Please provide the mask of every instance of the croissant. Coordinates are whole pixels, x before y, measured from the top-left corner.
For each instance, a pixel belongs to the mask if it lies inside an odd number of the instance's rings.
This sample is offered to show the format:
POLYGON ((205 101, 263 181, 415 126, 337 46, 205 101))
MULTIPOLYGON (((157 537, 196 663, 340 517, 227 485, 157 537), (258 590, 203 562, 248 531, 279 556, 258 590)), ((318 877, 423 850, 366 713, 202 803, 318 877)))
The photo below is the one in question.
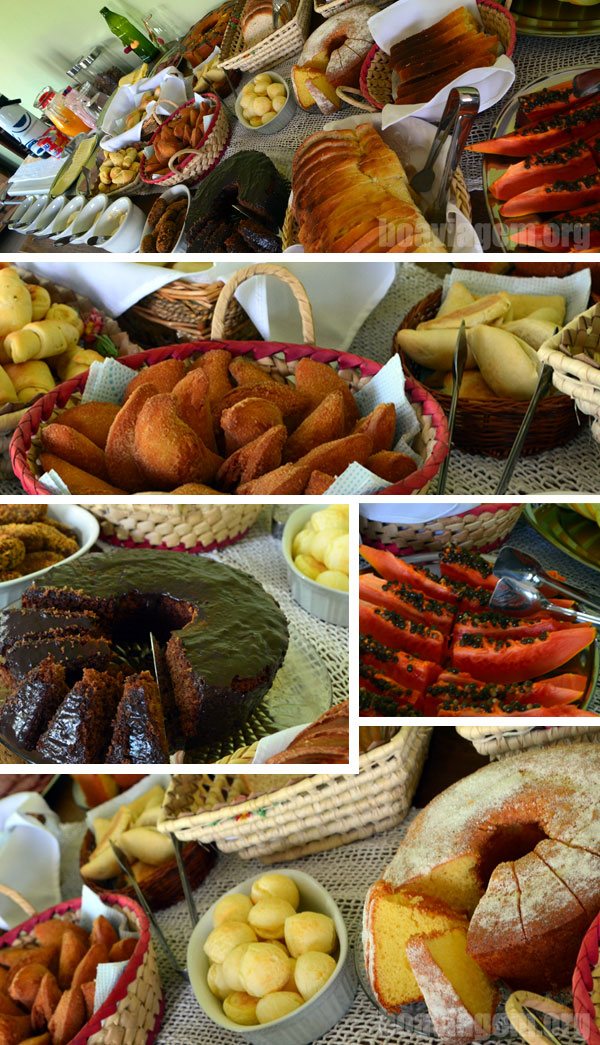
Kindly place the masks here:
POLYGON ((31 361, 26 363, 16 364, 5 363, 4 369, 14 387, 19 402, 26 403, 39 394, 43 394, 55 388, 55 381, 47 364, 42 361, 31 361))
POLYGON ((79 337, 79 332, 78 328, 69 323, 58 320, 46 319, 38 322, 29 323, 22 328, 7 335, 4 341, 4 348, 14 363, 19 363, 34 359, 42 359, 59 355, 65 352, 71 345, 75 345, 79 337))
POLYGON ((0 270, 0 341, 8 334, 22 327, 31 322, 33 314, 32 300, 28 289, 14 268, 9 266, 0 270))
POLYGON ((66 381, 89 369, 92 363, 96 361, 103 362, 105 358, 97 352, 91 349, 85 349, 76 345, 72 345, 61 357, 55 364, 55 368, 60 378, 66 381))
POLYGON ((55 303, 50 305, 46 315, 46 319, 67 323, 77 329, 79 338, 83 332, 84 326, 82 318, 75 308, 63 303, 55 303))
POLYGON ((46 289, 40 285, 26 284, 28 290, 32 301, 32 321, 37 321, 45 318, 48 311, 51 305, 51 300, 50 295, 46 289))
POLYGON ((9 375, 5 369, 0 366, 0 406, 3 406, 7 403, 16 403, 18 396, 13 383, 9 375))

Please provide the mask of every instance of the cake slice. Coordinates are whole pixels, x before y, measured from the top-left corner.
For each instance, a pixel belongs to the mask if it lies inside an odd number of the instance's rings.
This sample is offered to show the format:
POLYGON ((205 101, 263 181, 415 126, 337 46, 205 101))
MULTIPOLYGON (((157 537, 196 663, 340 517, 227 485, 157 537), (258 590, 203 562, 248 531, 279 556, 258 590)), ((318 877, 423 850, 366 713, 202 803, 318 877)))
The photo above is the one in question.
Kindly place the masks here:
POLYGON ((121 695, 122 677, 86 667, 81 678, 71 689, 58 708, 47 729, 38 742, 36 749, 43 760, 48 762, 87 763, 103 762, 110 735, 110 727, 121 695))
POLYGON ((48 655, 41 663, 25 676, 20 685, 7 698, 0 711, 0 732, 13 739, 26 750, 34 748, 38 739, 67 693, 69 688, 66 683, 64 667, 48 655))
POLYGON ((121 699, 119 703, 113 725, 112 740, 106 758, 106 763, 139 764, 169 762, 169 752, 159 691, 155 681, 149 672, 146 671, 126 678, 121 699))
POLYGON ((65 633, 82 633, 99 635, 99 624, 98 617, 90 612, 78 612, 47 609, 34 610, 27 608, 17 608, 3 612, 0 617, 0 656, 3 656, 13 643, 23 638, 54 630, 65 633))
POLYGON ((365 959, 370 980, 377 999, 388 1012, 399 1012, 404 1005, 421 1000, 423 995, 409 962, 406 949, 411 937, 442 933, 454 928, 467 929, 467 920, 441 901, 396 890, 387 882, 379 881, 371 888, 365 907, 363 931, 365 959))
POLYGON ((70 679, 76 678, 85 667, 91 667, 101 670, 107 666, 112 656, 111 646, 105 638, 85 637, 57 632, 47 632, 30 639, 24 638, 15 643, 6 652, 1 672, 4 679, 8 684, 18 682, 49 655, 64 665, 70 679))
POLYGON ((544 840, 536 846, 536 853, 578 900, 586 911, 591 922, 600 910, 600 856, 585 849, 575 848, 558 841, 544 840))
POLYGON ((468 952, 485 972, 492 976, 506 975, 509 980, 519 982, 519 976, 527 976, 530 968, 531 955, 521 921, 519 888, 513 862, 502 862, 493 870, 485 893, 476 907, 468 931, 468 952))
POLYGON ((467 926, 454 928, 427 938, 419 936, 408 940, 406 951, 411 969, 426 1003, 437 1035, 446 1045, 462 1045, 489 1038, 493 1029, 493 1019, 499 996, 496 987, 467 952, 467 926))

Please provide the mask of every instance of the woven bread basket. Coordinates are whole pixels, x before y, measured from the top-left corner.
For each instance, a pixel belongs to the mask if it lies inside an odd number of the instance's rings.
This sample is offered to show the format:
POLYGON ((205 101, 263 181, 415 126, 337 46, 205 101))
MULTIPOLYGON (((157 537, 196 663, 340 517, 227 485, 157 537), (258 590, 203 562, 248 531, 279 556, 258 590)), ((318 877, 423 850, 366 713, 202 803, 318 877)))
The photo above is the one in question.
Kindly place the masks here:
POLYGON ((112 544, 127 548, 155 548, 167 551, 198 553, 226 547, 242 539, 259 516, 262 506, 258 504, 139 504, 135 502, 130 504, 95 504, 87 507, 99 519, 103 538, 112 544))
POLYGON ((454 515, 425 522, 402 524, 376 521, 360 517, 360 531, 362 542, 373 547, 389 551, 396 555, 421 552, 439 552, 449 543, 457 543, 462 548, 479 552, 491 551, 501 545, 515 526, 521 514, 523 505, 503 504, 480 505, 469 511, 454 515))
MULTIPOLYGON (((454 444, 464 451, 500 458, 507 458, 530 403, 500 398, 481 400, 460 398, 454 433, 454 444)), ((571 441, 580 431, 577 416, 570 398, 565 395, 550 395, 539 402, 521 454, 527 456, 554 449, 571 441)), ((420 323, 435 318, 441 304, 442 290, 438 289, 422 300, 409 311, 400 325, 400 329, 416 329, 420 323)), ((451 396, 433 388, 431 392, 447 414, 450 410, 451 396)), ((414 378, 419 370, 405 354, 401 353, 402 361, 406 372, 414 378)), ((399 352, 395 337, 392 351, 399 352)))
POLYGON ((511 726, 495 727, 478 726, 474 727, 456 727, 457 732, 465 739, 471 742, 479 754, 495 759, 530 749, 560 742, 600 742, 600 726, 558 726, 523 728, 511 726))
POLYGON ((255 72, 274 67, 289 58, 295 58, 300 52, 308 35, 312 11, 312 0, 298 0, 294 16, 265 38, 250 48, 245 48, 241 26, 244 3, 240 3, 225 32, 221 47, 221 67, 227 70, 239 70, 243 72, 255 72))
POLYGON ((158 830, 174 834, 182 840, 213 842, 224 852, 235 852, 243 859, 259 858, 266 863, 275 863, 331 849, 396 827, 407 814, 423 768, 431 732, 429 727, 416 726, 400 728, 391 741, 360 756, 358 775, 311 775, 254 798, 246 796, 244 778, 239 776, 175 775, 167 791, 158 830))
MULTIPOLYGON (((247 355, 264 367, 267 373, 286 379, 292 378, 298 361, 307 356, 332 366, 353 391, 359 391, 381 368, 379 364, 352 354, 317 348, 314 344, 314 328, 310 303, 302 284, 291 272, 275 264, 250 265, 237 271, 224 286, 214 311, 211 341, 168 346, 124 359, 123 364, 136 370, 170 358, 186 360, 217 348, 224 348, 236 355, 247 355), (292 289, 301 315, 304 345, 295 345, 285 343, 221 340, 224 322, 229 304, 238 286, 255 275, 269 275, 277 277, 292 289)), ((443 411, 428 391, 410 378, 406 382, 406 393, 422 426, 413 447, 423 460, 423 465, 401 482, 384 489, 384 495, 424 493, 437 474, 448 449, 447 427, 443 411)), ((84 390, 88 374, 84 374, 60 386, 38 400, 21 420, 11 443, 11 456, 14 472, 27 493, 47 495, 48 491, 38 480, 39 473, 37 437, 41 425, 67 406, 73 397, 84 390)))
MULTIPOLYGON (((322 3, 318 0, 314 0, 314 11, 322 17, 326 19, 345 10, 352 8, 365 1, 363 0, 322 0, 322 3)), ((370 0, 372 6, 383 8, 389 4, 390 0, 370 0)))
MULTIPOLYGON (((192 282, 186 279, 178 279, 146 296, 120 316, 119 323, 144 347, 159 347, 169 340, 186 341, 210 338, 213 312, 223 286, 222 280, 204 284, 192 282)), ((239 303, 234 299, 227 311, 222 334, 225 339, 240 340, 260 339, 255 327, 239 303)))
MULTIPOLYGON (((118 322, 104 314, 92 301, 70 289, 54 283, 42 277, 37 276, 16 265, 18 273, 29 284, 41 285, 49 292, 52 303, 64 303, 76 308, 84 321, 94 309, 103 319, 102 333, 107 334, 116 345, 121 357, 139 352, 139 345, 132 342, 128 334, 122 330, 118 322)), ((9 454, 10 441, 18 424, 30 406, 25 406, 16 410, 0 413, 0 479, 12 477, 12 470, 9 454)), ((86 347, 94 347, 92 343, 86 347)))
MULTIPOLYGON (((104 892, 100 895, 105 904, 126 915, 130 930, 140 933, 137 945, 122 975, 104 1003, 71 1041, 69 1045, 147 1045, 155 1041, 163 1019, 164 1001, 148 919, 138 903, 123 895, 104 892)), ((25 922, 0 936, 0 948, 33 942, 31 932, 35 925, 55 917, 77 922, 80 916, 81 898, 65 901, 39 914, 22 896, 6 886, 0 885, 0 891, 24 910, 28 917, 25 922)))
POLYGON ((573 1004, 576 1023, 582 1038, 590 1045, 600 1045, 600 916, 596 916, 583 939, 577 960, 572 982, 573 1004))
POLYGON ((574 402, 578 410, 592 418, 592 433, 596 441, 600 443, 600 368, 593 365, 591 353, 596 351, 600 363, 600 303, 595 305, 572 321, 538 350, 541 360, 551 366, 554 370, 553 383, 558 390, 574 402), (590 362, 586 362, 585 356, 590 357, 590 362))
MULTIPOLYGON (((385 105, 394 104, 392 84, 392 71, 389 56, 375 44, 366 57, 361 69, 359 84, 363 95, 376 109, 381 110, 385 105)), ((516 44, 516 24, 514 18, 505 7, 501 6, 493 0, 477 0, 480 15, 484 30, 489 35, 497 35, 502 45, 505 55, 510 58, 513 54, 516 44)))
MULTIPOLYGON (((139 172, 141 180, 148 185, 159 185, 163 189, 182 184, 194 184, 202 179, 217 165, 226 149, 231 135, 231 129, 227 112, 219 96, 215 94, 205 94, 205 98, 213 102, 214 110, 207 129, 196 147, 185 146, 170 158, 168 164, 171 173, 152 178, 146 171, 146 157, 142 156, 139 172)), ((174 120, 183 109, 195 106, 195 101, 191 100, 181 106, 158 127, 149 144, 151 147, 163 128, 174 120)))

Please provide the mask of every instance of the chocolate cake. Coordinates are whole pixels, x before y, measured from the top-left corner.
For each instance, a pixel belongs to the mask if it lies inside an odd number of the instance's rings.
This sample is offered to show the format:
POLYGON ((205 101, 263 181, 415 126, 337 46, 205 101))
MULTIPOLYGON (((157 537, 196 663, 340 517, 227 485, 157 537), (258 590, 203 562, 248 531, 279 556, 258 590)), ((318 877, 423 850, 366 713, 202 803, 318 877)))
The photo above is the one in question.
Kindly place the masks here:
POLYGON ((99 636, 99 622, 97 616, 89 612, 79 612, 14 608, 0 616, 0 656, 4 657, 6 652, 15 642, 44 632, 60 630, 61 634, 78 634, 85 633, 92 636, 99 636))
POLYGON ((36 636, 26 637, 13 644, 4 654, 4 663, 1 669, 1 676, 4 682, 19 681, 47 657, 51 656, 65 667, 69 681, 75 679, 86 666, 102 669, 107 667, 113 657, 110 644, 105 637, 85 637, 80 639, 77 634, 65 634, 58 630, 54 632, 46 631, 36 636))
POLYGON ((0 709, 0 731, 11 740, 25 749, 34 748, 38 738, 48 725, 51 718, 67 694, 68 688, 66 683, 64 667, 49 656, 24 677, 22 682, 9 696, 0 709))
POLYGON ((103 763, 111 733, 111 724, 121 695, 122 679, 118 676, 86 667, 83 671, 82 677, 71 689, 60 705, 36 746, 37 751, 44 761, 76 763, 103 763))
POLYGON ((112 727, 112 740, 106 758, 106 763, 133 764, 165 763, 169 761, 169 751, 165 729, 164 717, 158 687, 149 672, 143 672, 126 678, 123 692, 112 727))

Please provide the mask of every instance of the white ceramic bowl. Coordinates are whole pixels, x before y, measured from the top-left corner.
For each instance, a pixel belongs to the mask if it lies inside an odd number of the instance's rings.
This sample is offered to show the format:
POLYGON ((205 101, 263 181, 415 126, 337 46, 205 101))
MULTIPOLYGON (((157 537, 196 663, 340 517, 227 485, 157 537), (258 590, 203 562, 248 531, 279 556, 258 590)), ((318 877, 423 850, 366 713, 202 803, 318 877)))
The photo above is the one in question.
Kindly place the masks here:
MULTIPOLYGON (((72 528, 75 532, 80 546, 77 552, 54 565, 62 565, 67 562, 71 562, 85 553, 94 545, 98 538, 100 530, 98 521, 92 514, 79 505, 70 504, 68 505, 49 505, 48 510, 48 515, 72 528)), ((17 600, 34 579, 55 568, 51 566, 46 568, 13 580, 0 582, 0 608, 3 608, 17 600)))
POLYGON ((27 212, 32 205, 35 199, 35 196, 26 196, 18 206, 14 212, 8 227, 12 230, 18 228, 21 223, 25 223, 23 220, 27 212))
MULTIPOLYGON (((277 872, 294 879, 300 894, 300 910, 310 910, 330 916, 335 923, 339 944, 339 954, 336 970, 319 992, 292 1013, 271 1023, 249 1027, 238 1025, 225 1016, 221 1003, 209 990, 207 980, 209 961, 202 948, 213 927, 214 903, 198 922, 189 941, 187 959, 187 967, 192 988, 200 1006, 213 1022, 229 1032, 240 1035, 254 1045, 308 1045, 331 1029, 346 1013, 352 1004, 357 988, 357 979, 353 959, 348 946, 347 930, 339 909, 331 896, 315 879, 303 872, 277 866, 277 872)), ((252 883, 261 875, 253 875, 228 892, 250 894, 252 883)))
POLYGON ((284 527, 282 539, 282 551, 287 564, 288 578, 292 595, 302 608, 319 619, 335 625, 348 627, 349 617, 349 596, 348 592, 331 589, 312 580, 299 571, 294 564, 292 553, 293 540, 299 531, 303 528, 314 513, 328 506, 327 505, 306 505, 295 510, 288 519, 284 527))
MULTIPOLYGON (((183 223, 179 237, 169 253, 186 253, 187 249, 187 244, 184 237, 185 229, 185 220, 187 220, 191 198, 190 190, 184 185, 179 185, 168 189, 164 192, 158 198, 162 199, 169 203, 176 199, 183 197, 187 198, 186 216, 183 223)), ((142 233, 141 242, 152 230, 148 221, 146 220, 142 233)), ((143 252, 140 246, 140 252, 143 252)))
MULTIPOLYGON (((268 123, 260 126, 254 127, 243 118, 242 113, 241 90, 237 97, 235 107, 236 116, 244 128, 259 134, 271 134, 276 133, 288 124, 294 115, 296 110, 295 98, 288 82, 276 73, 269 70, 265 70, 275 83, 283 84, 286 90, 286 103, 277 115, 268 123)), ((253 76, 247 83, 253 82, 253 76)))
POLYGON ((22 222, 19 227, 19 232, 24 233, 32 232, 37 223, 37 220, 50 201, 50 197, 47 195, 36 197, 33 203, 24 216, 22 222))
POLYGON ((63 194, 49 201, 47 205, 39 214, 34 221, 32 229, 33 234, 37 236, 48 236, 55 219, 60 214, 66 203, 66 199, 63 194))
POLYGON ((109 201, 105 195, 98 194, 86 202, 72 226, 73 236, 71 242, 75 244, 85 243, 94 233, 94 229, 97 222, 106 209, 109 201))
POLYGON ((82 195, 78 195, 67 201, 65 205, 55 218, 49 231, 50 237, 54 239, 71 233, 73 224, 85 203, 85 199, 82 195))
POLYGON ((142 210, 128 197, 122 197, 109 204, 94 226, 93 236, 103 237, 109 236, 104 242, 97 245, 108 252, 126 253, 136 252, 140 245, 142 233, 145 222, 145 216, 142 210), (115 228, 115 224, 121 215, 125 215, 123 221, 115 228))

